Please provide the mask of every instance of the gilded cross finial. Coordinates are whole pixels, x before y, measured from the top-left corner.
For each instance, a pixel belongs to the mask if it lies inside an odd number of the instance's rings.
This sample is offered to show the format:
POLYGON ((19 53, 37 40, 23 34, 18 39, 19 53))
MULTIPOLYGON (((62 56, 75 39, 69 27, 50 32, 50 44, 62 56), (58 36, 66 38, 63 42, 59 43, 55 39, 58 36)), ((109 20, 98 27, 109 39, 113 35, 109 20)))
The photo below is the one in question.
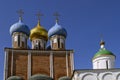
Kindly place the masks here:
POLYGON ((54 15, 56 18, 56 19, 57 24, 59 20, 58 17, 60 16, 58 12, 55 12, 54 15))
POLYGON ((24 13, 22 9, 18 10, 17 12, 19 15, 19 20, 23 21, 22 20, 22 16, 24 13))
POLYGON ((38 22, 40 25, 40 17, 44 15, 39 12, 36 14, 38 18, 38 22))

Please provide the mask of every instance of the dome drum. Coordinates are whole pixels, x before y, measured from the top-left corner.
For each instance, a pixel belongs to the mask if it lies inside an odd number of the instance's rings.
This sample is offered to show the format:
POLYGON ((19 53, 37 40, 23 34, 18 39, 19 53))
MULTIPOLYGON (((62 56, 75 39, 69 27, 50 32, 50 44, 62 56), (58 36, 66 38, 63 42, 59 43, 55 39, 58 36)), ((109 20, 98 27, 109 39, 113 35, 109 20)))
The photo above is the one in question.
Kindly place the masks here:
POLYGON ((23 36, 27 38, 29 37, 25 34, 17 32, 14 32, 12 35, 12 37, 20 35, 21 36, 23 36))

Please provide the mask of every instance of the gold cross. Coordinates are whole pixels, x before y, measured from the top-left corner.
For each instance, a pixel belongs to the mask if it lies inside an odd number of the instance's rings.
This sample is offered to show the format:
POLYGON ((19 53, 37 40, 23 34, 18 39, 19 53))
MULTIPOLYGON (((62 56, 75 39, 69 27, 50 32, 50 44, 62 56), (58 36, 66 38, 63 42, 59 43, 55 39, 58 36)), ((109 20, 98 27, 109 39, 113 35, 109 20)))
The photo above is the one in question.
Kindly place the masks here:
POLYGON ((43 16, 43 14, 42 14, 39 12, 36 14, 38 18, 39 23, 40 21, 40 16, 43 16))

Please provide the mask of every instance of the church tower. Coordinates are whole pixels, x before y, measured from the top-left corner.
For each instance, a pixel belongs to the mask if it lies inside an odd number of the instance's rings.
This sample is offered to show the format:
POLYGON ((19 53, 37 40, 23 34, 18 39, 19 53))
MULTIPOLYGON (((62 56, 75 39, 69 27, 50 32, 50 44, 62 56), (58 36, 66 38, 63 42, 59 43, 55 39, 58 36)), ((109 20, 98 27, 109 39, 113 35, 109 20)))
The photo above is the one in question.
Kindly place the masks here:
POLYGON ((101 39, 100 46, 101 48, 100 49, 94 56, 92 61, 93 63, 93 69, 110 69, 114 68, 115 59, 115 55, 110 51, 106 50, 104 46, 105 46, 105 42, 102 40, 101 39))
POLYGON ((65 40, 67 36, 67 31, 64 29, 66 28, 64 28, 60 25, 58 23, 58 18, 59 14, 55 13, 56 18, 56 22, 54 26, 49 30, 48 34, 50 41, 52 51, 53 50, 65 50, 65 40))
POLYGON ((23 23, 22 16, 23 12, 20 10, 18 13, 20 14, 19 19, 19 21, 11 26, 10 29, 10 34, 12 37, 12 47, 15 48, 27 48, 27 40, 29 37, 30 31, 27 25, 23 23))
MULTIPOLYGON (((36 26, 30 31, 28 27, 22 22, 22 18, 21 14, 24 12, 20 11, 20 17, 19 22, 18 22, 14 24, 10 27, 10 33, 12 37, 12 48, 7 48, 7 47, 3 50, 5 50, 4 76, 4 80, 70 80, 70 78, 72 75, 74 69, 74 65, 73 50, 67 49, 65 47, 65 40, 67 36, 67 32, 64 28, 59 25, 58 24, 58 19, 56 19, 56 23, 47 33, 47 31, 42 25, 41 27, 40 18, 38 18, 38 21, 37 26, 36 26), (32 49, 29 48, 28 50, 27 45, 27 39, 29 38, 29 36, 32 44, 32 49), (50 47, 52 48, 46 48, 46 46, 48 39, 50 39, 50 47), (48 37, 49 35, 49 38, 48 37)), ((38 14, 38 17, 42 16, 40 15, 42 14, 38 14)))
POLYGON ((38 17, 38 22, 36 27, 35 27, 31 30, 30 39, 32 42, 32 49, 45 50, 47 41, 48 39, 48 35, 47 30, 42 27, 40 23, 40 16, 41 16, 43 15, 39 13, 38 15, 37 13, 38 17))

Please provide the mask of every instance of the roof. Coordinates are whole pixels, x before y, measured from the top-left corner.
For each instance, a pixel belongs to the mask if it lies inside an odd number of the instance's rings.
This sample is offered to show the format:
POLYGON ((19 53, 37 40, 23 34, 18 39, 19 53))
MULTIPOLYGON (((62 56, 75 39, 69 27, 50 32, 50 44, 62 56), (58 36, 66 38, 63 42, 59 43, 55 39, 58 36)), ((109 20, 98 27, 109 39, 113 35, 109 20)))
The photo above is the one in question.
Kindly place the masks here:
POLYGON ((29 27, 20 20, 16 23, 14 24, 10 27, 10 35, 11 35, 15 32, 21 32, 27 35, 28 37, 30 35, 30 31, 29 27))
POLYGON ((67 37, 67 33, 66 29, 59 25, 58 25, 57 21, 56 23, 48 32, 48 36, 49 38, 54 35, 61 35, 65 37, 66 38, 67 37))
POLYGON ((101 48, 94 56, 93 58, 97 58, 98 57, 107 55, 111 55, 115 56, 111 51, 104 49, 106 48, 101 48))
POLYGON ((36 74, 32 76, 31 76, 29 80, 54 80, 52 78, 46 75, 40 74, 36 74))

